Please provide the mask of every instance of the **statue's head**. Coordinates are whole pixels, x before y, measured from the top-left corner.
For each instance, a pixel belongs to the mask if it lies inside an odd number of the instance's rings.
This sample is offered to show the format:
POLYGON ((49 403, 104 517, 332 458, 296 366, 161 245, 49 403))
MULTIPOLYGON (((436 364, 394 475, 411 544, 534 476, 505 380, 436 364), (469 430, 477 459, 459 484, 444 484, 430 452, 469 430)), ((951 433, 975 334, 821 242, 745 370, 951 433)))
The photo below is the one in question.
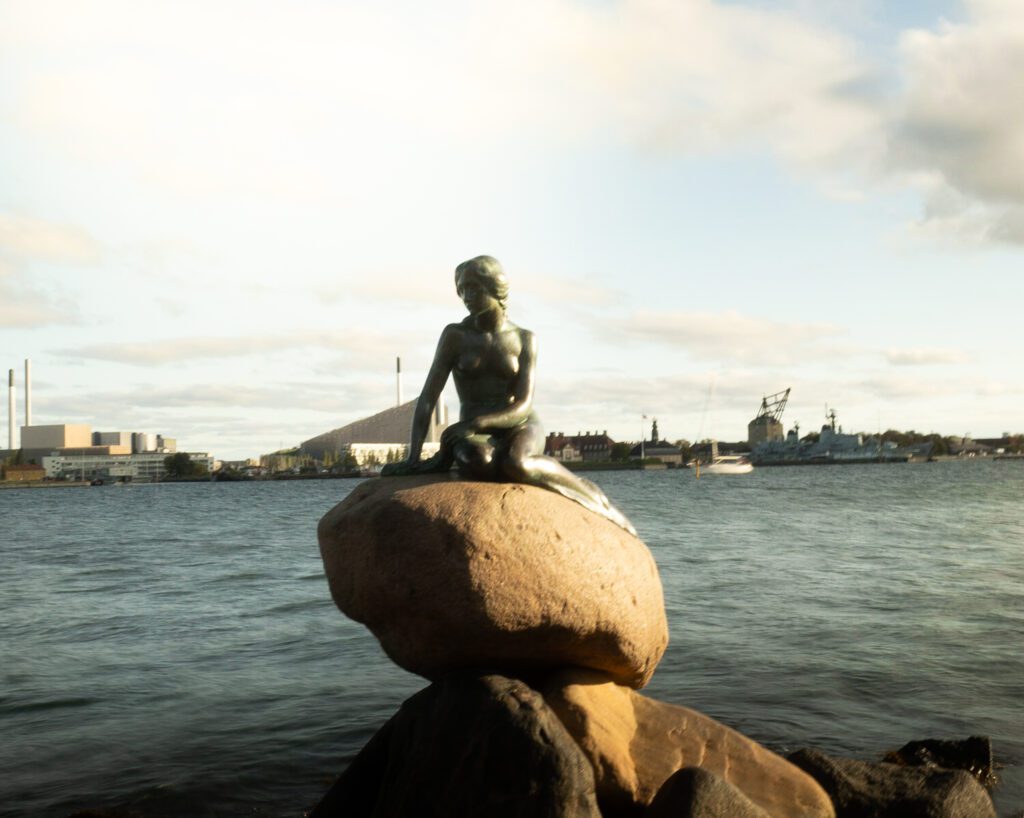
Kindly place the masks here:
POLYGON ((456 289, 460 291, 463 279, 471 275, 492 294, 504 310, 506 307, 509 288, 507 279, 499 261, 491 256, 481 255, 459 264, 455 271, 455 281, 456 289))

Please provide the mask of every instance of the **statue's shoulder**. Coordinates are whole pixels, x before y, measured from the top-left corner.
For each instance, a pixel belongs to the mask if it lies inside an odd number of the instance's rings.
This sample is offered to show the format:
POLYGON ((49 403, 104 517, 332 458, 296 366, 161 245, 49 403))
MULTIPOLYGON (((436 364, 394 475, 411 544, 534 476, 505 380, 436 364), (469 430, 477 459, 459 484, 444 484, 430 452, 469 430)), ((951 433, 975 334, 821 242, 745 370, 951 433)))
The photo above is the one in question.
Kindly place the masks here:
POLYGON ((533 349, 536 345, 536 336, 532 331, 515 325, 513 325, 520 338, 523 348, 533 349))
POLYGON ((464 320, 463 322, 451 323, 445 326, 441 333, 439 343, 443 345, 455 343, 459 343, 466 333, 468 328, 464 320))

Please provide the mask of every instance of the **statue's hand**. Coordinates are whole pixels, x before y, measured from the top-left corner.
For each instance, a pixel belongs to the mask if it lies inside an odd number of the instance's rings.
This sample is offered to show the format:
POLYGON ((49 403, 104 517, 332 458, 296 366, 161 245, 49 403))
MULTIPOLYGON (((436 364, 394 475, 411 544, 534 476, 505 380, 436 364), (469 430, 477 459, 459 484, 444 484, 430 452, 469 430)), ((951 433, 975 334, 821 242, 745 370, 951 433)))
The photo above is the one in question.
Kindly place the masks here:
POLYGON ((400 462, 385 465, 381 472, 381 476, 406 476, 435 473, 447 471, 451 466, 451 458, 443 449, 427 459, 414 461, 406 460, 400 462))
POLYGON ((442 449, 450 449, 459 441, 479 431, 476 426, 472 421, 459 421, 446 427, 442 433, 440 441, 440 445, 442 449))
POLYGON ((384 465, 381 471, 381 476, 405 476, 419 473, 421 464, 420 461, 410 461, 407 460, 399 462, 384 465))

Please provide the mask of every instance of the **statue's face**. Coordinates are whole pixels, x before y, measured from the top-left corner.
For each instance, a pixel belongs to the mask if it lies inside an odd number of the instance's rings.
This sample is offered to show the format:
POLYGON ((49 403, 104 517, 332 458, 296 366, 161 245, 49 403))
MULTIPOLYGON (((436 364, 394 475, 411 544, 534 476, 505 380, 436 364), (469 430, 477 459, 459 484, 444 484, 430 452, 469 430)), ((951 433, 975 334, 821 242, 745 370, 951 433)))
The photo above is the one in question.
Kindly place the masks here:
POLYGON ((500 306, 498 301, 479 277, 471 271, 462 275, 458 281, 457 292, 469 312, 474 315, 490 311, 500 306))

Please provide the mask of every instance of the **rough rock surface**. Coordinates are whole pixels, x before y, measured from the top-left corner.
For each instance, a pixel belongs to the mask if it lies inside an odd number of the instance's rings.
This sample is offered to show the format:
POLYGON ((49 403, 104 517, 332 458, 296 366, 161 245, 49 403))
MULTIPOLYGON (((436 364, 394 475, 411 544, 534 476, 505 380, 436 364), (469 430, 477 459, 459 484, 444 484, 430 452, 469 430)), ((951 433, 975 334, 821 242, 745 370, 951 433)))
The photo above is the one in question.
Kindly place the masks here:
POLYGON ((971 736, 966 739, 958 740, 927 739, 909 742, 897 750, 891 751, 884 756, 884 761, 905 766, 920 766, 967 770, 986 789, 991 790, 997 783, 992 748, 990 738, 983 736, 971 736))
POLYGON ((315 808, 309 818, 387 818, 477 816, 492 818, 601 818, 595 801, 593 773, 582 752, 538 693, 519 681, 498 676, 477 677, 459 674, 440 680, 406 701, 397 713, 368 743, 315 808))
POLYGON ((593 764, 599 802, 605 815, 638 815, 654 798, 666 780, 677 770, 694 765, 720 776, 774 818, 833 818, 833 807, 824 790, 809 775, 754 741, 704 715, 690 709, 653 700, 610 682, 598 672, 570 671, 550 678, 541 691, 593 764))
POLYGON ((321 519, 317 534, 332 595, 341 611, 370 628, 390 658, 403 668, 432 679, 452 670, 478 668, 518 675, 539 669, 582 667, 600 669, 621 684, 639 688, 647 683, 667 645, 668 636, 660 578, 647 546, 616 525, 553 492, 524 485, 455 480, 430 476, 368 480, 321 519))
POLYGON ((877 763, 832 757, 814 750, 802 749, 790 755, 789 760, 813 776, 831 796, 838 818, 995 818, 996 814, 991 798, 983 787, 967 771, 930 767, 906 767, 888 763, 877 763))
POLYGON ((644 818, 772 818, 769 814, 749 800, 740 790, 716 775, 698 767, 686 767, 673 774, 664 784, 644 814, 644 818))

